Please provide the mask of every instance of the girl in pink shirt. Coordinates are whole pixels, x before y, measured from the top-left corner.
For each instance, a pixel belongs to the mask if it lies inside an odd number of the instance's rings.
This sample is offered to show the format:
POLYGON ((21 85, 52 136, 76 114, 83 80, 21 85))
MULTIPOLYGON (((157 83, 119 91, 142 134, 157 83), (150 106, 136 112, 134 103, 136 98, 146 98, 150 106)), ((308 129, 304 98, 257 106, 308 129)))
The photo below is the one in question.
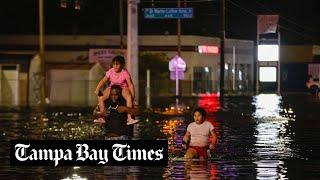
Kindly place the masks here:
MULTIPOLYGON (((126 105, 129 107, 133 107, 133 98, 135 94, 134 90, 134 86, 130 75, 128 71, 124 68, 125 64, 125 60, 123 56, 115 56, 112 60, 112 68, 107 71, 104 77, 99 83, 96 88, 95 93, 97 96, 102 86, 108 82, 110 82, 109 87, 104 90, 103 95, 103 96, 98 97, 100 113, 105 113, 104 101, 109 97, 110 91, 110 87, 113 85, 120 85, 122 89, 122 95, 126 101, 126 105)), ((131 115, 129 113, 127 123, 129 125, 138 122, 137 120, 132 119, 131 115)))

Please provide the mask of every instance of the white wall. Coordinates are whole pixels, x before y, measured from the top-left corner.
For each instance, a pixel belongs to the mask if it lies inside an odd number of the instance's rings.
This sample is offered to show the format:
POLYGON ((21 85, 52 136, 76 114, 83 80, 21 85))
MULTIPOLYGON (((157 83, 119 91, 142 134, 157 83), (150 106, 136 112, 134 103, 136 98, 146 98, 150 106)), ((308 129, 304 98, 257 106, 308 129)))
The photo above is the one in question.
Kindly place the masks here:
MULTIPOLYGON (((2 65, 1 72, 0 70, 1 76, 0 74, 1 80, 0 78, 1 88, 0 94, 1 98, 1 105, 11 106, 12 105, 18 105, 19 95, 19 69, 16 64, 16 69, 14 70, 6 70, 4 67, 8 65, 2 65)), ((11 65, 9 66, 13 66, 15 65, 11 65)))
MULTIPOLYGON (((66 69, 51 69, 49 73, 50 78, 49 80, 50 86, 49 93, 50 91, 49 98, 50 96, 51 105, 74 106, 88 105, 89 83, 89 70, 66 69)), ((92 91, 92 95, 94 95, 93 93, 92 91)))

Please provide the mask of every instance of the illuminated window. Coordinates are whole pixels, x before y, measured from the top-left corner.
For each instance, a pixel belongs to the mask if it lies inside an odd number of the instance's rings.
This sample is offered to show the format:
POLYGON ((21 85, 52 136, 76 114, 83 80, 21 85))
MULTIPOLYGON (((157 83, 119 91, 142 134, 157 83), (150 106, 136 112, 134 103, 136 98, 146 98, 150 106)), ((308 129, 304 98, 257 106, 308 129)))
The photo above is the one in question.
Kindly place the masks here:
POLYGON ((277 68, 275 67, 260 67, 259 70, 259 81, 262 82, 276 82, 277 77, 276 79, 277 68))
POLYGON ((279 61, 279 46, 277 45, 258 45, 258 61, 279 61))

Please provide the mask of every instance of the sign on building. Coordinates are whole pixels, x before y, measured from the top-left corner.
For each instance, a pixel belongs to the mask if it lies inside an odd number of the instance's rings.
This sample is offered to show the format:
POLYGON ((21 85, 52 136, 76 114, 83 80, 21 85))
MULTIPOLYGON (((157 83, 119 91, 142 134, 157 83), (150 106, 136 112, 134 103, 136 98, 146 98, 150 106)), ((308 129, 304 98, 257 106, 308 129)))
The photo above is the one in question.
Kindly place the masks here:
POLYGON ((199 45, 198 48, 197 47, 199 53, 210 54, 219 54, 219 47, 217 46, 201 45, 199 45))
POLYGON ((279 19, 279 15, 258 15, 258 26, 257 28, 258 34, 263 34, 276 33, 278 25, 279 19))
MULTIPOLYGON (((268 83, 273 85, 269 87, 276 87, 278 93, 280 93, 280 61, 279 56, 280 38, 279 40, 280 34, 278 30, 277 32, 279 20, 279 15, 257 15, 257 36, 258 48, 256 72, 256 92, 259 93, 260 83, 268 83), (276 36, 262 37, 266 34, 277 34, 276 36), (260 42, 260 39, 263 40, 263 42, 260 42), (260 35, 262 36, 261 39, 260 35)), ((266 87, 268 86, 263 86, 266 87)))
POLYGON ((121 55, 125 57, 127 56, 126 54, 126 50, 124 49, 89 49, 89 62, 92 63, 99 63, 103 68, 103 69, 107 70, 110 68, 111 64, 112 58, 117 55, 121 55))

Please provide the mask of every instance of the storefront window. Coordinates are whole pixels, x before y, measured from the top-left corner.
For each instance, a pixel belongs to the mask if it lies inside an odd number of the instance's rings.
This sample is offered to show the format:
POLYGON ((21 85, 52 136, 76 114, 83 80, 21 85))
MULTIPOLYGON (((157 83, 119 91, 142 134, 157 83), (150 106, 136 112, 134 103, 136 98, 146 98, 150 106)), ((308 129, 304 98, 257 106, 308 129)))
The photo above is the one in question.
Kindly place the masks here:
POLYGON ((193 74, 194 79, 193 84, 193 92, 196 93, 203 93, 212 92, 212 71, 211 67, 194 67, 193 74))

